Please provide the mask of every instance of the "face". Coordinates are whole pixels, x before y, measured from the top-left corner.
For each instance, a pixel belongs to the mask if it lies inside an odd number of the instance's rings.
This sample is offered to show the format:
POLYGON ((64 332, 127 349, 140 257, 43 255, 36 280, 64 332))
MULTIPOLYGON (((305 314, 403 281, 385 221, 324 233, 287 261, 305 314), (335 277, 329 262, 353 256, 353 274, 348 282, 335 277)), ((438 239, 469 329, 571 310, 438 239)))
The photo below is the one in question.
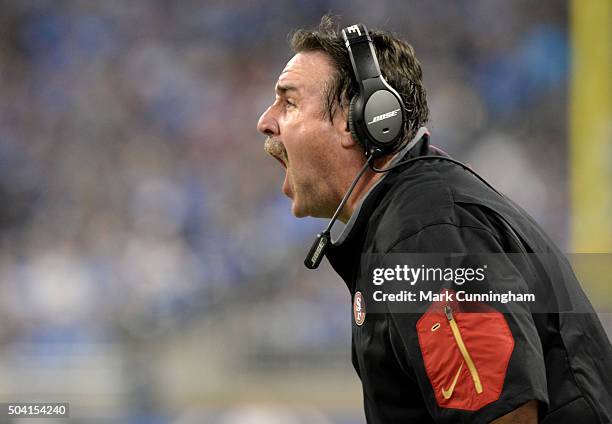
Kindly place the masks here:
POLYGON ((258 123, 258 130, 266 135, 265 150, 279 161, 287 172, 282 187, 283 193, 292 200, 292 213, 296 216, 330 217, 340 201, 342 193, 339 187, 340 162, 343 146, 350 135, 346 130, 346 120, 339 117, 332 124, 324 112, 324 86, 333 73, 333 67, 327 56, 321 52, 303 52, 297 54, 289 61, 279 77, 275 89, 275 100, 261 116, 258 123))

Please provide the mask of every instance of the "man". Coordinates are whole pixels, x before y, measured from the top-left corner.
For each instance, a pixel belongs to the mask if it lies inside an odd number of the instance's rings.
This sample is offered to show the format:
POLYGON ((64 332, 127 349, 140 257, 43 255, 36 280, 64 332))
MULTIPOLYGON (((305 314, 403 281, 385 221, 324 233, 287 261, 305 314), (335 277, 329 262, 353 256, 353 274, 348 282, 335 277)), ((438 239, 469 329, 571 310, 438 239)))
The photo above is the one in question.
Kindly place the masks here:
MULTIPOLYGON (((257 129, 267 136, 265 149, 287 169, 281 191, 292 200, 292 211, 295 216, 331 217, 339 204, 338 218, 348 224, 340 237, 325 254, 347 285, 353 298, 352 359, 363 386, 365 413, 369 423, 439 422, 500 423, 612 423, 612 390, 608 381, 612 373, 612 349, 600 324, 563 257, 525 212, 429 144, 429 134, 423 126, 429 116, 420 66, 409 44, 385 32, 370 32, 383 76, 402 98, 403 130, 402 141, 390 152, 379 154, 368 148, 347 118, 354 113, 351 100, 362 92, 345 42, 329 17, 324 17, 317 31, 297 31, 291 41, 295 54, 277 79, 275 101, 261 116, 257 129), (504 261, 517 269, 510 284, 547 299, 557 309, 533 313, 520 301, 516 310, 499 310, 476 302, 477 313, 469 313, 454 301, 431 301, 417 313, 399 313, 387 304, 385 313, 368 313, 372 300, 367 294, 371 281, 369 273, 377 254, 474 253, 500 254, 504 261), (531 252, 549 252, 554 260, 535 260, 531 252), (340 203, 353 181, 357 182, 346 203, 340 203), (390 172, 374 172, 382 167, 396 165, 390 172), (517 252, 520 259, 510 259, 510 252, 517 252), (365 169, 366 158, 373 165, 365 169), (413 159, 425 155, 427 160, 413 159), (557 313, 562 309, 573 313, 557 313)), ((389 112, 373 116, 372 122, 388 118, 389 112)))

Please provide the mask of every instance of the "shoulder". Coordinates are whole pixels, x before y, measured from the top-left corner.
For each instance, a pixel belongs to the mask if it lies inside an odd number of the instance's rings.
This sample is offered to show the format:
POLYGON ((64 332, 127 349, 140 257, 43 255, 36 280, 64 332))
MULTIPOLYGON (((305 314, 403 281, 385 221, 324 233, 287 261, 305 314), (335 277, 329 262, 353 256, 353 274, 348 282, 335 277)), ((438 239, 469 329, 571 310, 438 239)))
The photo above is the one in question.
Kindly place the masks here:
POLYGON ((434 234, 443 240, 445 236, 461 237, 462 233, 479 234, 483 232, 493 236, 494 232, 486 216, 485 208, 463 202, 467 191, 476 199, 488 190, 480 181, 453 163, 440 161, 424 161, 415 163, 408 172, 403 172, 392 176, 387 183, 388 187, 372 217, 373 229, 377 252, 387 252, 403 240, 418 238, 419 234, 434 234))

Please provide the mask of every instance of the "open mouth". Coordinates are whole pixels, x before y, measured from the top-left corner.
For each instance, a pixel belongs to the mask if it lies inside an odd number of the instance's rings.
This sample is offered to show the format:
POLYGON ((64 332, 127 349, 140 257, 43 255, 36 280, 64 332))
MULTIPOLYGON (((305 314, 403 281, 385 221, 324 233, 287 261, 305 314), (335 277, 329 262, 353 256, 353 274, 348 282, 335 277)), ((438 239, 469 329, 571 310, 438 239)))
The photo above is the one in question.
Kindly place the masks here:
POLYGON ((287 168, 286 163, 279 157, 275 156, 274 157, 286 170, 287 168))
POLYGON ((293 191, 290 184, 289 179, 289 174, 287 164, 287 154, 286 150, 284 146, 280 140, 269 137, 265 141, 264 150, 278 161, 282 165, 285 170, 285 176, 282 187, 282 191, 288 198, 293 198, 293 191))

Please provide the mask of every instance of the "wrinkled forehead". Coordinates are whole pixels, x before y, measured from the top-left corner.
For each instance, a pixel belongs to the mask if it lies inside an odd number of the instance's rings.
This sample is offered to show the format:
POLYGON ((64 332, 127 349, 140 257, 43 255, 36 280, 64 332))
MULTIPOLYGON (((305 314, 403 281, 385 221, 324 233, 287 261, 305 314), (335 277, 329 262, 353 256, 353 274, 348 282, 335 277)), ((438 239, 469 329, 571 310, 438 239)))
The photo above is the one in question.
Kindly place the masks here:
POLYGON ((279 77, 276 87, 277 91, 285 91, 289 90, 297 93, 305 97, 317 95, 321 95, 326 84, 335 72, 330 59, 325 53, 316 51, 314 52, 300 52, 293 56, 286 65, 279 77))

